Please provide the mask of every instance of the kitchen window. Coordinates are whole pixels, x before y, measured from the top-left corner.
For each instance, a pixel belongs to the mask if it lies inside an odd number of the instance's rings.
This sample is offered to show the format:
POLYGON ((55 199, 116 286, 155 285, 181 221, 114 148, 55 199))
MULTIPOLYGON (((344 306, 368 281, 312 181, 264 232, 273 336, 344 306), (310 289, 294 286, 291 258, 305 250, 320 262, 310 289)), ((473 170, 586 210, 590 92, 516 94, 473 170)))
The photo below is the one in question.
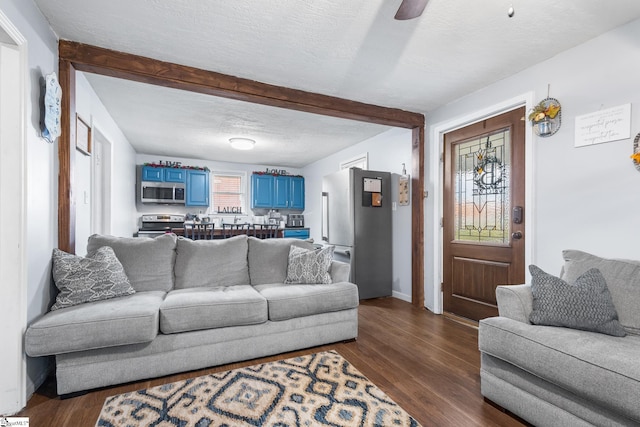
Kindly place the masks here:
POLYGON ((212 209, 215 214, 227 214, 231 215, 244 214, 248 213, 246 202, 246 172, 212 172, 212 209))

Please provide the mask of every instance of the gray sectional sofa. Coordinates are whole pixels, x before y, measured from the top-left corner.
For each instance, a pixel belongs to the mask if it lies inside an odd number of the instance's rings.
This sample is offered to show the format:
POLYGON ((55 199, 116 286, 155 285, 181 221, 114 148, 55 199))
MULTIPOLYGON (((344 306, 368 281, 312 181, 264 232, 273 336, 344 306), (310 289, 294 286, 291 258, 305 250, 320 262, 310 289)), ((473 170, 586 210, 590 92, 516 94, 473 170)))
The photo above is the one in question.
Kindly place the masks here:
POLYGON ((356 338, 358 331, 358 292, 355 284, 348 282, 349 265, 335 261, 330 266, 331 284, 285 284, 290 245, 314 248, 311 243, 296 239, 260 239, 244 236, 221 240, 194 241, 168 234, 157 238, 121 238, 95 235, 90 237, 87 252, 91 253, 104 246, 112 247, 136 293, 130 295, 77 305, 48 312, 30 325, 25 336, 26 353, 32 357, 55 355, 58 394, 64 394, 249 359, 356 338))
POLYGON ((620 322, 627 334, 624 338, 562 327, 532 325, 528 320, 533 308, 531 285, 499 286, 496 292, 500 316, 481 320, 479 328, 479 346, 481 353, 481 390, 485 397, 536 426, 640 426, 640 261, 604 259, 581 251, 568 250, 563 252, 565 263, 560 277, 570 284, 590 268, 597 268, 605 279, 620 322))

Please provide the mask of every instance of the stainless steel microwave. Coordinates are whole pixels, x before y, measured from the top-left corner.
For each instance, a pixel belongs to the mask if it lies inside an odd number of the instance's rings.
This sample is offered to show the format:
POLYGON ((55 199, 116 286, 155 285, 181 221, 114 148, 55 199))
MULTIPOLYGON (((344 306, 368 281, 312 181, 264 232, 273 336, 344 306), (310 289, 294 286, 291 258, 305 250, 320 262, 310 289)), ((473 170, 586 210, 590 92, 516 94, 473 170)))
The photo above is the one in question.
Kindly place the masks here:
POLYGON ((141 184, 140 195, 142 203, 179 204, 185 204, 185 183, 158 182, 142 181, 141 184))

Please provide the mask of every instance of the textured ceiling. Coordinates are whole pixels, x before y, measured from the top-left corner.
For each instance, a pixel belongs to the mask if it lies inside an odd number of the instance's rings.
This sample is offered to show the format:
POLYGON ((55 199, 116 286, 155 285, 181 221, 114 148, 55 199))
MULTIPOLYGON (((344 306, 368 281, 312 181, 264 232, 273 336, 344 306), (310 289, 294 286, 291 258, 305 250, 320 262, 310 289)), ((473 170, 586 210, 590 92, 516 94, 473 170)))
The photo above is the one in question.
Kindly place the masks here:
POLYGON ((300 167, 385 131, 388 127, 289 110, 206 95, 85 73, 92 87, 99 93, 104 105, 135 147, 137 152, 174 157, 182 157, 277 166, 300 167), (233 137, 246 137, 256 140, 255 148, 250 151, 239 151, 231 148, 228 140, 233 137))
MULTIPOLYGON (((546 0, 431 0, 421 18, 397 22, 393 18, 401 0, 249 1, 129 0, 35 0, 61 38, 279 85, 384 106, 425 113, 548 58, 640 16, 640 0, 620 0, 605 3, 601 0, 562 1, 546 0), (513 4, 515 16, 508 19, 507 10, 513 4)), ((224 141, 232 132, 275 144, 282 142, 282 159, 272 158, 269 163, 298 167, 324 154, 318 146, 339 136, 337 144, 354 137, 349 143, 355 143, 384 129, 360 124, 333 124, 335 120, 274 109, 243 105, 231 107, 222 99, 207 101, 196 95, 193 102, 199 106, 189 114, 189 96, 168 94, 162 111, 139 102, 127 103, 118 100, 132 90, 130 85, 123 86, 105 79, 90 78, 91 83, 138 152, 171 154, 177 148, 160 142, 181 140, 187 157, 206 144, 207 138, 224 141), (286 152, 297 144, 305 144, 305 160, 292 159, 286 152), (231 117, 212 118, 218 128, 208 127, 201 119, 232 108, 231 117), (167 118, 179 116, 170 110, 175 102, 185 114, 180 123, 167 118), (198 123, 186 116, 198 117, 198 123)))

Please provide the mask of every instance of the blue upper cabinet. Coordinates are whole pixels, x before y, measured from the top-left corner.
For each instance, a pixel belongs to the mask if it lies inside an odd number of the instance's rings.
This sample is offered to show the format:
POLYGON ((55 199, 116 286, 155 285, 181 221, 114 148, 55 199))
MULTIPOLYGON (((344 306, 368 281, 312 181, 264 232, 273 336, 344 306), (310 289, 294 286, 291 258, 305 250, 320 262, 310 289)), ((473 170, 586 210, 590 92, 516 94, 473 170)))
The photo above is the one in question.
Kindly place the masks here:
POLYGON ((288 176, 280 175, 274 177, 274 191, 273 208, 280 209, 284 209, 289 208, 290 180, 291 178, 288 176))
POLYGON ((274 176, 266 174, 252 174, 252 189, 251 208, 273 208, 274 181, 274 176))
POLYGON ((143 166, 142 169, 142 178, 141 176, 142 181, 146 181, 163 182, 164 180, 164 168, 161 168, 149 166, 143 166))
POLYGON ((175 168, 170 168, 147 166, 142 166, 142 181, 165 182, 170 182, 185 183, 186 171, 185 169, 175 168))
POLYGON ((280 209, 304 210, 304 178, 282 175, 258 174, 252 174, 252 189, 251 208, 280 209))
POLYGON ((174 182, 185 183, 186 177, 186 170, 177 168, 164 168, 164 182, 174 182))
POLYGON ((209 177, 210 175, 208 171, 200 170, 186 170, 186 195, 185 206, 209 206, 209 177))
POLYGON ((289 209, 304 210, 305 206, 305 183, 303 177, 291 177, 289 195, 289 200, 290 202, 289 209))

